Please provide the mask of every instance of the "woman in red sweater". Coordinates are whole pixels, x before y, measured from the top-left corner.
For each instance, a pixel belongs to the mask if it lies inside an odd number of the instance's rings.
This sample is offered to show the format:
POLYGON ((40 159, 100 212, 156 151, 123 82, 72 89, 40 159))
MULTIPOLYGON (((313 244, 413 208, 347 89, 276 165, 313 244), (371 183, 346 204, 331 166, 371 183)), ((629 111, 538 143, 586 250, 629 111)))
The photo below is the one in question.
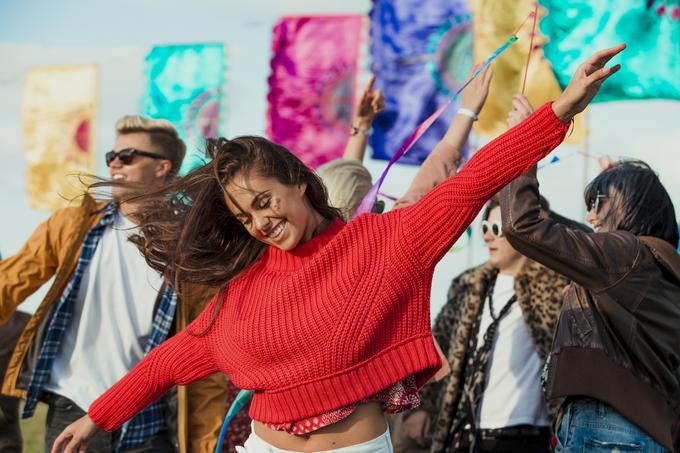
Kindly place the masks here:
POLYGON ((346 225, 327 203, 325 190, 315 174, 284 148, 259 137, 212 140, 207 148, 212 161, 148 199, 148 206, 139 219, 143 234, 136 240, 150 263, 172 281, 184 280, 223 287, 202 315, 188 327, 151 352, 135 368, 91 405, 88 415, 68 427, 54 443, 53 452, 85 451, 88 440, 99 429, 114 430, 176 384, 185 385, 217 371, 225 372, 239 388, 255 390, 250 409, 255 428, 243 451, 341 451, 345 453, 391 451, 384 410, 397 411, 417 405, 417 389, 430 379, 442 364, 431 336, 429 309, 430 286, 434 267, 478 213, 488 199, 547 154, 562 141, 573 116, 585 108, 606 78, 620 68, 604 65, 626 46, 621 45, 598 53, 581 65, 564 93, 554 103, 543 106, 527 119, 480 150, 456 176, 449 178, 412 206, 381 215, 363 215, 346 225))

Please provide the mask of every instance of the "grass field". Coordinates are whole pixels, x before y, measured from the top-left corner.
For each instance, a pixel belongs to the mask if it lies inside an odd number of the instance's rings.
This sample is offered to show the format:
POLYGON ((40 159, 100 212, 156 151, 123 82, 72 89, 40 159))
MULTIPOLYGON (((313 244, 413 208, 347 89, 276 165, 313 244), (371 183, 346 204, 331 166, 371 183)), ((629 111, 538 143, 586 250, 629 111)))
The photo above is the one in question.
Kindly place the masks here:
POLYGON ((47 412, 47 407, 44 403, 39 403, 34 416, 30 418, 20 420, 23 440, 24 444, 23 449, 24 453, 44 453, 44 435, 45 419, 47 412))

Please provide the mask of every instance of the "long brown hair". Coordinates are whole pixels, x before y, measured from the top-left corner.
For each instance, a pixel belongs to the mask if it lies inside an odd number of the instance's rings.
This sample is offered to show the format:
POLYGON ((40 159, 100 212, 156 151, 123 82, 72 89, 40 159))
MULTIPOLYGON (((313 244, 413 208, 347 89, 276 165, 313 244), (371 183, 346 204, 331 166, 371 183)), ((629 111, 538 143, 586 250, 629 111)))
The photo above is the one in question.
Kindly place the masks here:
POLYGON ((134 195, 125 200, 138 206, 134 213, 141 232, 130 239, 138 246, 150 266, 163 274, 167 280, 177 287, 183 282, 219 287, 227 284, 248 268, 260 257, 266 246, 251 236, 236 217, 228 210, 225 199, 224 186, 238 173, 256 172, 260 176, 274 178, 284 185, 306 184, 305 194, 313 208, 325 219, 333 219, 341 213, 329 205, 326 189, 316 174, 287 149, 264 138, 255 136, 243 136, 230 140, 223 138, 207 139, 206 153, 210 161, 160 189, 140 195, 134 195))

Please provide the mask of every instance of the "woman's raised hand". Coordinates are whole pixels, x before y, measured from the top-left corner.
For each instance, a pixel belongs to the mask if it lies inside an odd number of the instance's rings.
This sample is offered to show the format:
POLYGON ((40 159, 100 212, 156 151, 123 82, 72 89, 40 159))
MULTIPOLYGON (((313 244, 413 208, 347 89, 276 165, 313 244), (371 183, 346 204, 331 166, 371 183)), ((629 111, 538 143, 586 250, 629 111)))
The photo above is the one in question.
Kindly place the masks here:
POLYGON ((605 80, 620 69, 620 64, 610 67, 605 66, 612 58, 626 48, 626 44, 622 43, 611 48, 597 52, 577 68, 577 69, 568 85, 558 99, 552 105, 553 110, 558 118, 564 122, 569 122, 577 114, 583 111, 597 93, 600 87, 605 80))
POLYGON ((92 421, 88 415, 85 415, 64 429, 54 442, 52 448, 51 453, 85 453, 88 445, 93 436, 101 429, 92 421))
POLYGON ((508 115, 507 119, 508 127, 511 128, 520 123, 525 119, 532 114, 534 110, 533 107, 525 95, 521 94, 515 94, 512 98, 512 107, 508 115))

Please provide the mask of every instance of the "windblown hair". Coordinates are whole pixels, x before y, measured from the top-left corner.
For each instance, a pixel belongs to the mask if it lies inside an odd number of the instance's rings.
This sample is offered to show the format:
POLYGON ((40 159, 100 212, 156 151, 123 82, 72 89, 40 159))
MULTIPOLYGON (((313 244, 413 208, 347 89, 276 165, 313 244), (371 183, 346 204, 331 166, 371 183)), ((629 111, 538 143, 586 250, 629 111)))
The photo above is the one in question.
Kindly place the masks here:
POLYGON ((663 239, 677 249, 679 236, 674 207, 669 195, 656 174, 647 163, 639 160, 632 160, 622 162, 600 173, 585 189, 584 198, 587 205, 599 194, 606 195, 609 208, 603 220, 610 231, 619 230, 627 231, 637 236, 652 236, 663 239))
POLYGON ((334 219, 340 215, 339 211, 329 205, 326 189, 315 173, 285 148, 261 137, 245 136, 229 140, 224 138, 208 139, 206 153, 210 162, 169 183, 161 189, 134 196, 126 200, 138 205, 135 216, 141 232, 130 239, 138 246, 150 266, 163 274, 167 280, 177 287, 183 282, 219 287, 227 284, 247 269, 260 257, 266 246, 251 236, 242 224, 227 208, 224 187, 239 172, 247 178, 249 174, 274 178, 282 184, 291 186, 306 183, 305 195, 313 208, 325 219, 334 219))
POLYGON ((160 148, 162 154, 170 160, 172 167, 168 176, 171 178, 176 176, 180 169, 181 165, 186 153, 186 148, 185 144, 174 127, 169 121, 162 119, 151 119, 147 117, 139 115, 128 115, 119 119, 116 123, 115 127, 117 136, 133 133, 143 132, 149 135, 151 143, 160 148))

